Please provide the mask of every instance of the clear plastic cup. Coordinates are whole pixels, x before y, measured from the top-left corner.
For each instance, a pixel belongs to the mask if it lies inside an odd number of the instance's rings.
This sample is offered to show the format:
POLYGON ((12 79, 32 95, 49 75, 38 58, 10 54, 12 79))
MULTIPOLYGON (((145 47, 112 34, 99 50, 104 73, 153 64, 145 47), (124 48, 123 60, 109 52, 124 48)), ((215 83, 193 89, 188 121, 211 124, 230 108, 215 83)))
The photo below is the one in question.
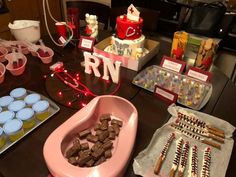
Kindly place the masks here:
POLYGON ((35 116, 33 109, 29 108, 25 108, 17 112, 16 117, 18 119, 22 120, 23 122, 23 128, 26 129, 30 129, 36 125, 36 120, 34 114, 35 116))
POLYGON ((50 115, 51 114, 49 110, 49 102, 45 100, 43 100, 36 102, 32 107, 32 108, 36 113, 36 118, 42 121, 48 118, 50 115))
POLYGON ((14 101, 8 105, 8 110, 10 111, 17 112, 24 108, 26 105, 26 103, 25 102, 21 100, 16 100, 18 101, 14 101))
POLYGON ((4 124, 3 128, 4 132, 10 141, 14 142, 15 141, 21 138, 24 134, 23 126, 23 122, 21 120, 17 119, 13 119, 8 121, 4 124))
POLYGON ((25 97, 24 100, 27 105, 31 107, 34 103, 38 102, 41 98, 41 96, 39 94, 35 93, 31 94, 30 94, 25 97))
POLYGON ((10 93, 10 96, 14 98, 19 100, 24 99, 27 94, 27 92, 25 88, 17 88, 13 89, 10 93))
POLYGON ((5 73, 6 69, 4 64, 0 63, 0 84, 3 83, 3 82, 5 78, 5 73))
POLYGON ((15 113, 11 111, 4 111, 0 113, 0 125, 4 125, 7 121, 11 120, 15 117, 15 113))
POLYGON ((37 52, 37 56, 41 59, 41 61, 45 64, 51 63, 53 58, 54 54, 53 50, 51 48, 44 46, 46 47, 42 47, 42 46, 38 49, 44 50, 42 51, 48 52, 49 56, 42 56, 38 53, 40 52, 37 52))
POLYGON ((14 100, 15 99, 10 96, 4 96, 0 98, 0 105, 2 108, 2 110, 6 110, 9 108, 7 108, 10 103, 14 101, 14 100))

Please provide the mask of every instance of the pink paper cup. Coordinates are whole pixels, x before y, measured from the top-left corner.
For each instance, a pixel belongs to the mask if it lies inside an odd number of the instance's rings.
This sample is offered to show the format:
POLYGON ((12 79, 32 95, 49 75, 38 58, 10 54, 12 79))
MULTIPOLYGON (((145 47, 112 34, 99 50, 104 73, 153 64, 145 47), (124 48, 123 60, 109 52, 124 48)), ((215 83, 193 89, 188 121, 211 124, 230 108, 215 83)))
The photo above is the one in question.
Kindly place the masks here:
POLYGON ((3 47, 0 47, 0 51, 2 54, 0 56, 0 62, 2 62, 6 61, 5 56, 8 52, 7 48, 3 47))
POLYGON ((27 59, 25 55, 21 53, 14 53, 16 54, 11 53, 9 55, 8 53, 5 57, 8 61, 8 63, 6 67, 6 68, 12 75, 17 76, 22 75, 25 70, 25 66, 27 62, 27 59), (15 69, 13 67, 12 63, 9 62, 10 61, 12 60, 14 55, 18 58, 24 59, 23 60, 23 64, 22 66, 15 69))
POLYGON ((66 40, 67 36, 66 29, 66 24, 65 26, 66 22, 58 22, 56 23, 55 24, 57 33, 59 34, 57 35, 64 37, 66 40))
POLYGON ((44 57, 40 56, 38 52, 37 53, 38 56, 44 64, 46 64, 51 63, 54 55, 54 53, 52 49, 48 47, 41 47, 39 48, 46 51, 50 54, 49 55, 48 57, 44 57))
POLYGON ((5 73, 6 69, 4 64, 0 63, 0 84, 4 81, 5 75, 5 73))

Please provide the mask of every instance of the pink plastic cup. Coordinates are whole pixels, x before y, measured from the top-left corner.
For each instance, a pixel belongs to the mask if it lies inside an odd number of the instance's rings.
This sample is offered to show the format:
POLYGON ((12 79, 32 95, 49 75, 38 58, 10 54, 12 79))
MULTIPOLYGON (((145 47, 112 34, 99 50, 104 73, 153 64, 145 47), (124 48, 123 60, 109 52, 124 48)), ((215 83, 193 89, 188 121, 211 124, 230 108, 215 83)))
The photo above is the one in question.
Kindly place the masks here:
POLYGON ((48 47, 40 47, 40 49, 41 49, 48 52, 49 56, 45 57, 39 56, 41 55, 37 52, 38 57, 39 57, 44 64, 47 64, 52 62, 53 57, 54 53, 52 49, 48 47))
POLYGON ((5 57, 8 61, 8 63, 6 67, 7 71, 8 69, 12 75, 17 76, 22 75, 25 70, 25 66, 27 62, 27 59, 25 55, 21 53, 9 53, 11 54, 7 54, 5 57), (13 60, 14 54, 16 58, 20 58, 23 59, 23 63, 22 66, 15 69, 13 67, 12 62, 9 62, 13 60))
POLYGON ((1 51, 0 58, 0 62, 4 62, 6 60, 5 57, 5 56, 8 52, 8 50, 4 47, 0 47, 0 53, 1 51))
POLYGON ((6 66, 1 63, 0 64, 0 84, 4 81, 6 68, 4 67, 6 66))

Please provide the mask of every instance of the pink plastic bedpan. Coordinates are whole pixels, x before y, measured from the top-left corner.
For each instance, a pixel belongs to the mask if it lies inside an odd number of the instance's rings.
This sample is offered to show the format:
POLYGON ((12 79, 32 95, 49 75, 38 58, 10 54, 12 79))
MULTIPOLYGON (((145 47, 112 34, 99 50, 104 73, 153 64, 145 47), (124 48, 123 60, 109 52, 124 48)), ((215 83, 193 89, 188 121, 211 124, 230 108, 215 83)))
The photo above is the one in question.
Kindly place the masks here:
MULTIPOLYGON (((83 108, 71 117, 64 123, 60 126, 49 136, 44 145, 44 149, 43 151, 45 160, 50 173, 55 177, 119 177, 123 176, 130 158, 135 141, 136 133, 137 132, 138 116, 136 108, 131 103, 125 99, 117 96, 106 96, 95 97, 88 105, 83 108), (81 167, 77 164, 73 165, 67 161, 68 150, 74 146, 76 138, 81 135, 84 130, 91 130, 95 135, 94 128, 101 120, 104 115, 109 115, 112 120, 117 120, 123 123, 120 129, 119 135, 113 141, 113 147, 111 150, 112 156, 98 165, 94 164, 91 168, 87 164, 81 167)), ((80 144, 87 142, 87 139, 81 140, 80 138, 80 144)), ((93 143, 89 143, 89 148, 92 147, 93 143)), ((80 158, 81 153, 76 159, 80 158)), ((109 121, 111 127, 112 121, 109 121)), ((99 137, 99 141, 101 141, 100 136, 99 137)))

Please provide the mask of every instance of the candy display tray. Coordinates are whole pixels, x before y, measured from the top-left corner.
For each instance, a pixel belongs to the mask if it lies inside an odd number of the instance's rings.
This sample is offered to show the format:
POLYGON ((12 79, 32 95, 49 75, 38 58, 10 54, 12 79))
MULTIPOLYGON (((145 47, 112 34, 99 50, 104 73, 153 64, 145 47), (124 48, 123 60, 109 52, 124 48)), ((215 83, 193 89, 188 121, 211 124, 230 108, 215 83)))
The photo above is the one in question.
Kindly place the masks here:
MULTIPOLYGON (((31 132, 42 124, 47 120, 57 113, 60 109, 55 103, 48 98, 40 94, 41 98, 41 100, 45 100, 49 102, 49 112, 51 113, 50 116, 48 116, 45 120, 41 121, 35 118, 36 120, 36 124, 33 128, 26 130, 24 130, 24 135, 20 138, 17 140, 13 142, 11 142, 8 140, 6 140, 6 144, 1 148, 0 149, 0 154, 1 154, 9 148, 15 144, 26 136, 31 132)), ((32 92, 34 91, 27 90, 27 95, 32 93, 36 93, 37 92, 32 92)))
POLYGON ((161 87, 171 91, 179 95, 178 96, 177 102, 180 104, 193 109, 196 110, 200 110, 209 100, 211 96, 212 92, 212 84, 204 82, 201 81, 185 75, 160 67, 156 65, 151 65, 153 66, 148 67, 135 76, 132 82, 133 84, 149 91, 154 92, 155 90, 155 86, 157 85, 161 87))

